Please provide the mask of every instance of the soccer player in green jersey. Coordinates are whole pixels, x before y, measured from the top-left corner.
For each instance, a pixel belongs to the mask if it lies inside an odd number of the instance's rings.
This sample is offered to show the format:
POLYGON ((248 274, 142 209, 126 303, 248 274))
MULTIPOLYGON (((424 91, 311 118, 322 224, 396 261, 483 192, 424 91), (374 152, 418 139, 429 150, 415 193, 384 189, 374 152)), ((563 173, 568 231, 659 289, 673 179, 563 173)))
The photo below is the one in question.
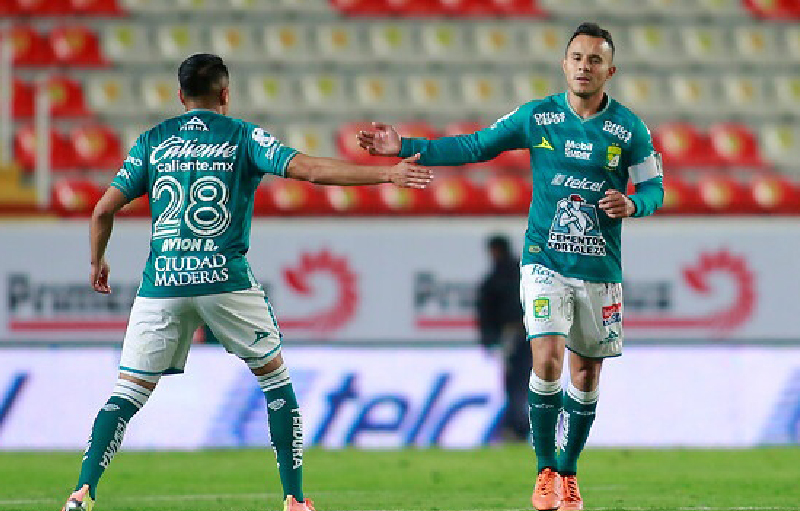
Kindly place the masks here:
POLYGON ((206 325, 227 350, 246 362, 266 396, 270 436, 277 458, 286 511, 313 511, 313 505, 302 493, 302 420, 288 371, 281 356, 280 332, 271 308, 246 259, 255 191, 265 173, 322 184, 361 185, 391 182, 402 187, 424 188, 432 177, 429 171, 415 164, 416 157, 407 158, 392 166, 359 166, 340 160, 305 155, 285 146, 260 127, 227 116, 229 104, 229 77, 226 65, 217 55, 197 54, 186 59, 179 68, 180 98, 187 111, 146 131, 137 140, 115 178, 95 208, 91 220, 91 284, 98 293, 109 293, 109 267, 104 257, 116 212, 130 201, 147 193, 153 218, 150 252, 131 313, 122 349, 118 379, 111 396, 96 416, 75 491, 62 509, 91 510, 99 478, 119 448, 128 422, 148 399, 162 375, 183 372, 192 335, 201 324, 206 325))
POLYGON ((604 358, 622 354, 621 219, 651 215, 663 201, 662 170, 647 127, 634 113, 605 94, 605 84, 617 72, 613 64, 614 46, 611 35, 594 23, 582 23, 571 37, 562 64, 567 83, 567 92, 528 102, 488 127, 473 134, 436 139, 401 138, 391 126, 375 123, 373 129, 358 134, 361 146, 373 154, 402 156, 420 153, 422 165, 456 165, 489 160, 504 151, 520 148, 529 149, 533 188, 522 260, 520 294, 534 363, 529 382, 529 407, 532 441, 538 461, 538 474, 531 502, 536 509, 582 509, 583 503, 576 480, 577 462, 594 419, 599 390, 599 375, 604 358), (563 391, 561 379, 565 348, 569 349, 570 385, 563 391), (628 179, 635 184, 635 194, 625 195, 628 179), (563 435, 555 441, 559 417, 563 435))

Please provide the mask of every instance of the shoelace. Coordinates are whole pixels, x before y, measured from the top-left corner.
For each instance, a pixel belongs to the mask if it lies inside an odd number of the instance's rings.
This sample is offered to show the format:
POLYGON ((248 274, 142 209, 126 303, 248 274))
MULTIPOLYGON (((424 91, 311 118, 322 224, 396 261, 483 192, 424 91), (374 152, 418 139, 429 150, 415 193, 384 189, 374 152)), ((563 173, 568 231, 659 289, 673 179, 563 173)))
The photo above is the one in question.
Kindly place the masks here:
POLYGON ((564 478, 563 480, 564 500, 580 500, 580 495, 576 479, 572 478, 564 478))
POLYGON ((542 494, 548 494, 555 493, 555 482, 556 476, 551 472, 543 472, 544 477, 537 478, 537 485, 536 492, 542 494))
POLYGON ((311 511, 316 511, 314 507, 314 505, 311 499, 305 498, 304 502, 307 508, 311 511))

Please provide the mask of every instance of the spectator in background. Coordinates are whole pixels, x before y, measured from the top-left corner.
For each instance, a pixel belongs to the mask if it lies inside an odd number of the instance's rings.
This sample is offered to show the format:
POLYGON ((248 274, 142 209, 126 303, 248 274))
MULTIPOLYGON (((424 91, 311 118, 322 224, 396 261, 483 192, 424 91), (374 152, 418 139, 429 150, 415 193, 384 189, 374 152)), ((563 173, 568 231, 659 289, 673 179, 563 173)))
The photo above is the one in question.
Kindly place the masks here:
POLYGON ((520 272, 519 262, 513 255, 508 237, 501 235, 493 235, 488 240, 487 246, 491 261, 491 269, 479 287, 477 301, 477 316, 480 333, 480 343, 485 348, 499 347, 502 351, 504 370, 504 385, 507 401, 507 406, 503 419, 503 437, 523 441, 527 440, 529 431, 528 408, 528 380, 532 364, 531 350, 527 341, 519 295, 520 272))

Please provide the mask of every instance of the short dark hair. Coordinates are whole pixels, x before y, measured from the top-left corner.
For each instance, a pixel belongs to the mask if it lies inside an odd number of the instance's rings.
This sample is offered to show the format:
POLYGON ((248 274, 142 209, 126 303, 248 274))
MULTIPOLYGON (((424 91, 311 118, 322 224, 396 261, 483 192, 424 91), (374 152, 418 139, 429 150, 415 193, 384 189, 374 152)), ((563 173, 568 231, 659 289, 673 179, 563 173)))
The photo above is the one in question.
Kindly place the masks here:
POLYGON ((186 58, 181 64, 178 71, 178 77, 181 90, 186 97, 195 98, 206 97, 226 86, 229 76, 227 67, 222 59, 218 55, 199 53, 186 58))
POLYGON ((615 51, 614 43, 611 35, 609 31, 602 28, 596 23, 592 22, 582 22, 577 28, 569 40, 565 49, 565 53, 567 51, 572 41, 579 35, 587 35, 604 39, 610 45, 612 52, 612 58, 613 58, 615 51))

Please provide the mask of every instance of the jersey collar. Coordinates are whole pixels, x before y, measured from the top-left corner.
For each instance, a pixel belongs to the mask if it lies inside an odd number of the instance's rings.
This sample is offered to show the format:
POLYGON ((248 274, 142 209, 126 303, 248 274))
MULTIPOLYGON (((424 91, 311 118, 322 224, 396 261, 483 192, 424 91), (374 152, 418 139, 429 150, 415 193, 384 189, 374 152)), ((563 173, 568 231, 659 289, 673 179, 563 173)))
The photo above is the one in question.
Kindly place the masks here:
POLYGON ((605 106, 600 110, 594 114, 586 118, 582 118, 581 116, 576 113, 570 104, 567 96, 568 92, 565 91, 561 96, 562 100, 565 105, 567 110, 572 113, 575 117, 583 123, 597 118, 601 116, 606 113, 609 109, 612 103, 612 99, 607 92, 604 92, 605 100, 605 106))

